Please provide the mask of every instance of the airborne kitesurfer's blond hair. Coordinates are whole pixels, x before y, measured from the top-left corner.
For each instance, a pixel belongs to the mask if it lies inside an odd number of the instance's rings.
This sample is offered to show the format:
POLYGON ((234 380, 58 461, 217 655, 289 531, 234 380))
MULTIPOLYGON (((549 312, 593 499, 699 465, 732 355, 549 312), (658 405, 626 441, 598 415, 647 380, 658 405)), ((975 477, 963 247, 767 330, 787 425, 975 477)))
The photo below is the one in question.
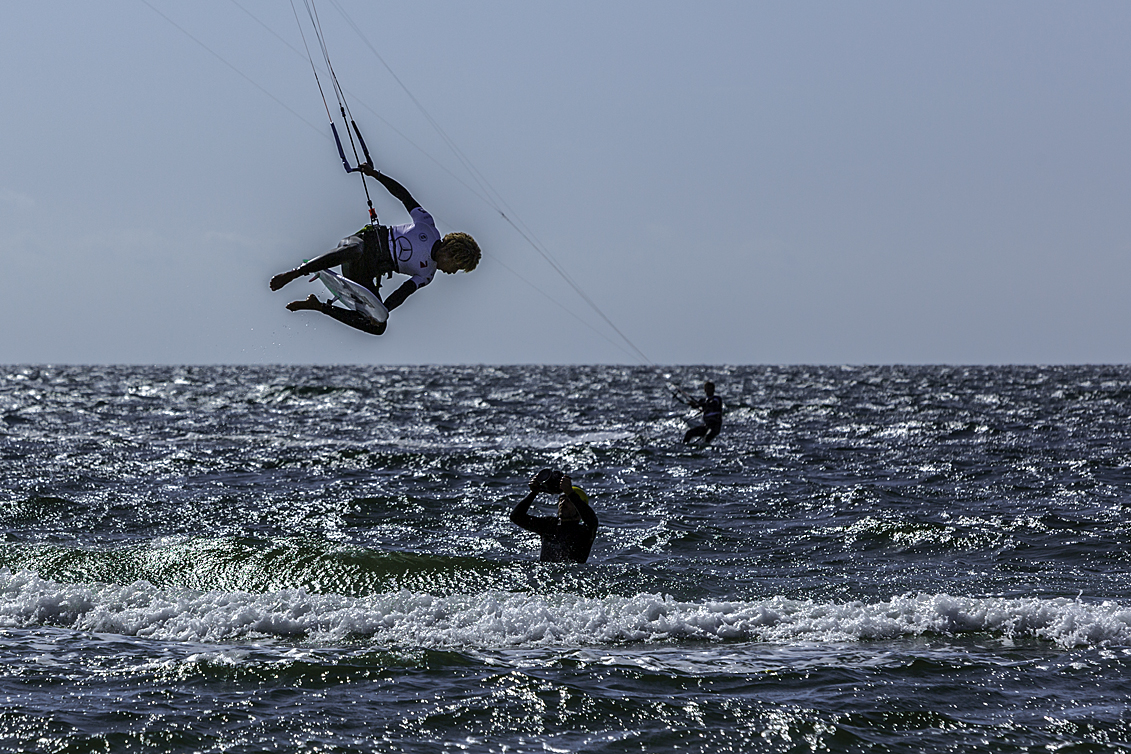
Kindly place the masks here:
POLYGON ((469 234, 462 232, 453 232, 445 235, 442 239, 440 248, 447 250, 460 269, 469 272, 475 269, 481 258, 481 250, 477 243, 469 234))

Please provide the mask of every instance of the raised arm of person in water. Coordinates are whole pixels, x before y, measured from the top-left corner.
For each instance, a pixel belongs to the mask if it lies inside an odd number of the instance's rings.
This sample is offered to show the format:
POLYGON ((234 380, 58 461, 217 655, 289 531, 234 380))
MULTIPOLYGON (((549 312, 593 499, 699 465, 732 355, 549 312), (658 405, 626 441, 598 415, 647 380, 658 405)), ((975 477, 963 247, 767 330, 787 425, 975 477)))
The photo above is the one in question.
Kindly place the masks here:
POLYGON ((579 487, 574 486, 570 477, 552 469, 544 469, 529 482, 530 492, 514 507, 509 518, 515 525, 539 535, 541 540, 540 561, 545 562, 567 562, 584 563, 588 558, 599 524, 596 514, 588 503, 588 495, 579 487), (557 516, 530 516, 528 511, 539 492, 559 492, 557 516))

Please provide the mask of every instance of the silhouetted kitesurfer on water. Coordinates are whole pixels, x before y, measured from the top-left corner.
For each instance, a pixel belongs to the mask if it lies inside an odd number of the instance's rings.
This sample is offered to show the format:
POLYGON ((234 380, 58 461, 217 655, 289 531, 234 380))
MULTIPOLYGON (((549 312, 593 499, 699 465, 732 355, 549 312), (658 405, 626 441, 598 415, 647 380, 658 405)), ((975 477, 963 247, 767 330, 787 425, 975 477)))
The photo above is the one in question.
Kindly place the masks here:
POLYGON ((547 468, 542 470, 529 482, 530 493, 519 502, 510 515, 510 520, 519 527, 537 533, 541 538, 540 562, 586 562, 596 535, 599 520, 588 502, 588 496, 581 488, 573 485, 570 477, 557 470, 547 468), (557 516, 535 517, 528 515, 529 507, 540 492, 559 493, 557 516))
MULTIPOLYGON (((693 427, 687 431, 683 439, 683 443, 688 443, 695 438, 702 436, 704 446, 718 435, 721 429, 723 411, 721 398, 715 394, 715 387, 713 382, 707 381, 703 385, 706 396, 704 400, 689 398, 684 402, 702 412, 704 424, 693 427)), ((677 394, 677 399, 682 400, 677 394)))
MULTIPOLYGON (((408 296, 431 282, 437 270, 450 274, 475 269, 482 255, 476 241, 467 233, 455 232, 441 237, 432 218, 401 184, 377 171, 368 162, 357 169, 376 179, 408 210, 413 222, 395 226, 367 225, 356 233, 343 239, 336 248, 289 271, 275 275, 270 282, 271 290, 278 290, 299 277, 340 265, 343 276, 365 287, 379 299, 380 276, 397 272, 411 277, 383 301, 389 312, 402 304, 408 296)), ((319 311, 345 324, 371 334, 380 335, 386 330, 387 322, 376 322, 358 311, 333 306, 331 301, 322 302, 312 293, 307 299, 292 302, 286 306, 291 311, 310 310, 319 311)))

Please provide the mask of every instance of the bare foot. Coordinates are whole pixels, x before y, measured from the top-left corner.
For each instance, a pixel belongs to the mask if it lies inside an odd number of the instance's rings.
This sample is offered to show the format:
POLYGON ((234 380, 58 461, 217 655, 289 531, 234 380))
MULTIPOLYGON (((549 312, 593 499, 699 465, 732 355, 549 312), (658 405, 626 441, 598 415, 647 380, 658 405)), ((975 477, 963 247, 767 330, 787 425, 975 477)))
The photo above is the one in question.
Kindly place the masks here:
POLYGON ((271 290, 276 291, 280 289, 301 275, 295 270, 291 270, 273 276, 270 282, 270 286, 271 290))
POLYGON ((314 294, 310 294, 307 299, 299 301, 292 302, 286 305, 287 309, 293 312, 303 310, 310 310, 321 311, 322 303, 314 294))

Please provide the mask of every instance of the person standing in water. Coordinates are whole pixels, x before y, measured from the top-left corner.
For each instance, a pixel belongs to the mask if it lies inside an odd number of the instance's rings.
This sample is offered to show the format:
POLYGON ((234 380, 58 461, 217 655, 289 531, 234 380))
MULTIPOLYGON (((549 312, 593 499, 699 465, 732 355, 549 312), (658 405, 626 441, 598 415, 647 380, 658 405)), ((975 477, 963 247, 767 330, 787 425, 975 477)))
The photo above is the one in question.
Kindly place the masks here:
MULTIPOLYGON (((401 305, 413 293, 431 282, 437 271, 453 274, 460 270, 469 272, 475 269, 481 257, 480 248, 470 234, 455 232, 441 237, 431 216, 400 183, 376 170, 368 163, 358 167, 361 172, 376 179, 405 206, 412 220, 409 224, 392 226, 368 225, 339 242, 336 248, 293 269, 273 276, 270 282, 270 290, 277 291, 299 277, 340 265, 343 276, 365 287, 379 299, 380 276, 396 272, 411 277, 382 302, 389 312, 401 305)), ((290 302, 286 308, 291 311, 310 310, 320 312, 354 328, 377 336, 385 331, 388 322, 377 322, 357 311, 333 306, 331 301, 321 301, 312 293, 307 299, 290 302)))
POLYGON ((704 424, 693 427, 687 431, 683 439, 683 443, 688 443, 698 437, 703 437, 703 445, 707 444, 718 435, 721 429, 723 409, 721 397, 715 394, 715 387, 712 381, 706 381, 703 386, 706 396, 705 400, 689 399, 686 403, 702 412, 704 424))
POLYGON ((585 563, 589 556, 596 534, 599 522, 595 513, 589 504, 587 495, 580 487, 574 486, 570 477, 557 470, 548 468, 542 470, 529 482, 530 492, 515 507, 509 516, 512 523, 526 530, 539 534, 541 541, 540 561, 585 563), (559 494, 557 516, 536 517, 529 515, 528 510, 540 492, 559 494))

